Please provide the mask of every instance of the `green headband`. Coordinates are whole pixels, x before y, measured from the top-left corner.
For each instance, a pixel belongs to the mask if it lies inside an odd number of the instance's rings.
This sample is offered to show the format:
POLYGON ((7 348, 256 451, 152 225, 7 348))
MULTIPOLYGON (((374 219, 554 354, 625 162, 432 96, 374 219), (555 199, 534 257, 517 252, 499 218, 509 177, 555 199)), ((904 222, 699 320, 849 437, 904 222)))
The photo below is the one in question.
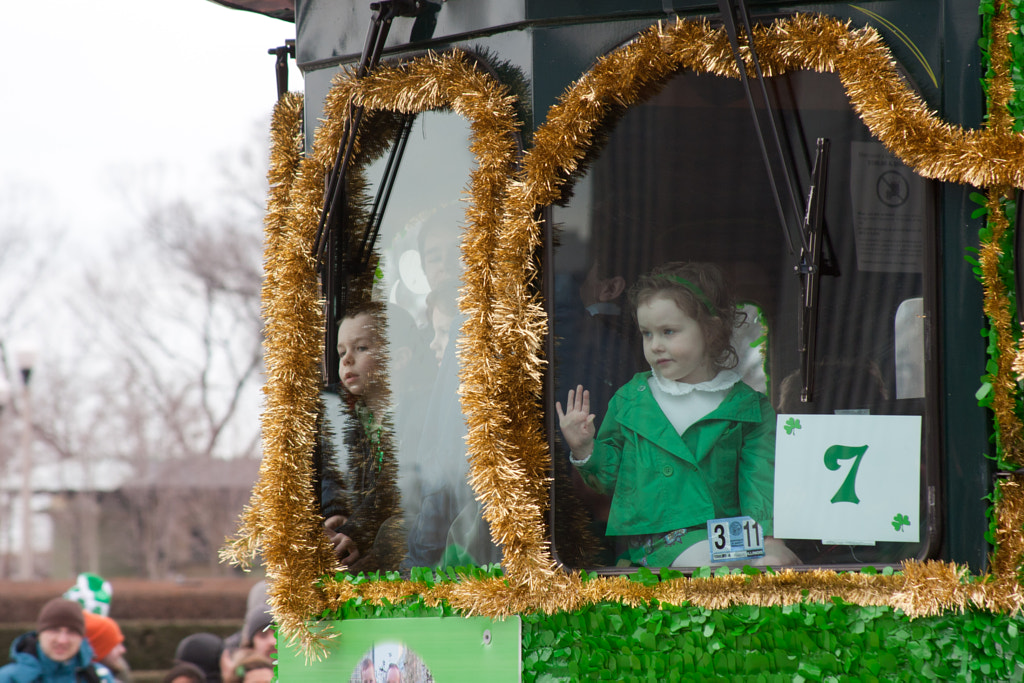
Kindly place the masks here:
POLYGON ((717 317, 718 313, 711 301, 697 285, 686 279, 675 275, 665 273, 655 276, 657 277, 677 283, 688 289, 706 308, 712 317, 717 317))

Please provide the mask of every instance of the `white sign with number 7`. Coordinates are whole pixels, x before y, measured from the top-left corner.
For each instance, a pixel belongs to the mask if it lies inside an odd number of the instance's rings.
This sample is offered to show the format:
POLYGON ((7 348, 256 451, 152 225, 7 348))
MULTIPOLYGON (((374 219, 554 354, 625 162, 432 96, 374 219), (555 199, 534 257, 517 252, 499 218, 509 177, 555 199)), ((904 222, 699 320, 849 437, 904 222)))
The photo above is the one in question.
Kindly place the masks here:
POLYGON ((921 418, 917 416, 861 415, 782 415, 777 416, 774 513, 774 536, 783 539, 813 539, 839 543, 870 543, 878 541, 918 542, 920 538, 921 418))

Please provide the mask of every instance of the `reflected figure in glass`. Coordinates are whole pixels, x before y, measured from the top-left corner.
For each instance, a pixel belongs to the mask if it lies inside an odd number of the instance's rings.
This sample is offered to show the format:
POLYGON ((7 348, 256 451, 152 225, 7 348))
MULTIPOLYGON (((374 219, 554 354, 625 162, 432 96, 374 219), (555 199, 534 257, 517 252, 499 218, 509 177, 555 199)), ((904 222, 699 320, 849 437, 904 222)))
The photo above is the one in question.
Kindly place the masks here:
MULTIPOLYGON (((417 116, 373 246, 368 271, 373 279, 353 291, 338 335, 340 402, 330 390, 324 393, 324 429, 333 438, 321 440, 321 511, 337 555, 353 572, 492 563, 501 559, 467 479, 466 426, 459 398, 459 367, 456 349, 463 318, 458 309, 458 292, 463 272, 459 246, 466 220, 463 188, 476 162, 469 149, 467 121, 444 111, 429 111, 417 116), (373 348, 366 379, 358 368, 364 348, 373 348)), ((367 164, 368 196, 383 179, 386 155, 367 164)))

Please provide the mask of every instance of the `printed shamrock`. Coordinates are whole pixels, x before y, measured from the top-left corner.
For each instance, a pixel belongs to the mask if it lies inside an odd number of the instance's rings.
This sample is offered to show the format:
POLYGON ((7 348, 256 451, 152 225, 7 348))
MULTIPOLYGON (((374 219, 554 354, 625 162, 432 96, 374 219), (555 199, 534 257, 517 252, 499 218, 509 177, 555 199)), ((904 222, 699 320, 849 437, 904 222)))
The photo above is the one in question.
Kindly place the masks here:
POLYGON ((893 526, 896 531, 902 531, 904 526, 910 526, 911 522, 908 516, 901 513, 899 513, 894 516, 892 523, 893 526))
POLYGON ((792 435, 794 431, 801 428, 801 422, 796 418, 790 417, 784 425, 784 429, 788 435, 792 435))

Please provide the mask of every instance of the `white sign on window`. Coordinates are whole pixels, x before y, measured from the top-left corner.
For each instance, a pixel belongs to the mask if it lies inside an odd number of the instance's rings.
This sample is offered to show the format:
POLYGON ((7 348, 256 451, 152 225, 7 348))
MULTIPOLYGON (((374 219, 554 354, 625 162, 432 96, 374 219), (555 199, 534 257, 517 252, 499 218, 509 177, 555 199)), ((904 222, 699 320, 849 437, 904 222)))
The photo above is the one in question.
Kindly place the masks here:
POLYGON ((782 415, 777 416, 774 516, 774 536, 784 539, 814 539, 834 543, 867 544, 879 541, 918 542, 921 534, 920 505, 920 456, 921 418, 916 416, 850 415, 782 415))
POLYGON ((881 143, 853 141, 851 145, 851 188, 852 210, 858 269, 862 271, 921 273, 926 219, 927 182, 886 149, 881 143))

